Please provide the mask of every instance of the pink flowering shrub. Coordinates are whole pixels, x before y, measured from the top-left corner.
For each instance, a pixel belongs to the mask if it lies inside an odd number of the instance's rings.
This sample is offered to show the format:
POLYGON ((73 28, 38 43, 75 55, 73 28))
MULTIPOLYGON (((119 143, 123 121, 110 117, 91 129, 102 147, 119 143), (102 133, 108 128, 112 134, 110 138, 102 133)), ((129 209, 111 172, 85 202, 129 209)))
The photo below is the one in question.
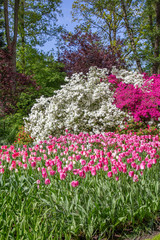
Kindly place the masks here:
POLYGON ((132 115, 135 121, 142 121, 146 123, 149 121, 153 120, 156 122, 160 116, 159 105, 160 107, 160 75, 154 75, 150 77, 146 74, 144 72, 143 79, 144 77, 144 82, 142 86, 140 88, 138 85, 128 84, 124 82, 123 83, 123 79, 117 79, 115 75, 110 75, 108 79, 110 83, 112 83, 113 86, 111 90, 115 90, 114 97, 115 98, 114 103, 116 107, 122 109, 120 110, 124 110, 132 115))

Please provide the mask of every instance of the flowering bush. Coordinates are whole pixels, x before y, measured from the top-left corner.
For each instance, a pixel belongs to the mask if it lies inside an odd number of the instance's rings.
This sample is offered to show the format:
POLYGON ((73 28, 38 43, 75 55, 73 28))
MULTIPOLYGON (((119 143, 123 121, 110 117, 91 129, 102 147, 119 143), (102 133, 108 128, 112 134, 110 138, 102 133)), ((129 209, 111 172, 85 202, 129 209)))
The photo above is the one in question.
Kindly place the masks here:
POLYGON ((116 126, 120 125, 123 126, 123 120, 126 118, 131 119, 129 115, 117 108, 113 103, 114 98, 113 97, 114 92, 110 90, 111 83, 106 82, 106 77, 108 72, 107 69, 99 69, 95 67, 91 67, 88 73, 85 76, 81 73, 72 75, 71 79, 67 78, 65 79, 68 83, 61 88, 63 89, 55 91, 56 95, 49 98, 45 98, 42 96, 32 108, 29 117, 25 119, 25 129, 31 132, 31 136, 36 138, 37 142, 39 140, 47 139, 49 135, 55 135, 64 133, 64 129, 68 129, 70 132, 77 133, 84 131, 96 133, 99 132, 103 132, 107 130, 114 130, 116 126))
POLYGON ((30 135, 29 132, 27 132, 25 131, 23 126, 21 126, 20 128, 19 126, 19 131, 16 136, 16 139, 14 143, 17 144, 19 144, 20 145, 33 143, 33 139, 34 140, 30 135))
POLYGON ((110 75, 109 78, 109 82, 113 84, 112 90, 115 90, 115 95, 114 93, 115 100, 114 102, 118 108, 127 112, 131 113, 135 121, 143 121, 147 123, 151 122, 156 122, 160 116, 160 112, 158 108, 160 105, 160 75, 154 75, 150 77, 145 74, 141 76, 139 86, 137 83, 137 79, 135 82, 135 74, 132 75, 130 74, 126 82, 126 78, 124 75, 124 79, 118 78, 119 77, 123 77, 123 74, 119 74, 117 78, 117 75, 110 75), (142 76, 143 76, 143 84, 142 81, 142 76))
POLYGON ((120 80, 127 84, 134 84, 132 85, 140 87, 144 84, 144 80, 143 75, 135 71, 136 72, 130 71, 128 71, 124 69, 118 70, 117 68, 113 67, 112 70, 112 75, 110 75, 115 77, 117 78, 115 79, 120 80))

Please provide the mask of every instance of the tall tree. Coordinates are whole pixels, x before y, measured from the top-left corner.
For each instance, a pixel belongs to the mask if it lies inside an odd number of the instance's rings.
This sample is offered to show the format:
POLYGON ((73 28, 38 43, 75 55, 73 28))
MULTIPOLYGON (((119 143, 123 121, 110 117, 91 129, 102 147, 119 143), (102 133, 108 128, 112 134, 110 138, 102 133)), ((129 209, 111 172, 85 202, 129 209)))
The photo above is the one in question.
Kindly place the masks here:
POLYGON ((152 70, 153 73, 158 73, 159 68, 160 64, 160 0, 156 0, 158 1, 155 1, 155 13, 156 17, 155 18, 156 22, 155 27, 156 32, 155 36, 154 49, 154 59, 155 57, 152 70))
POLYGON ((16 46, 17 42, 18 26, 18 16, 19 6, 20 0, 15 0, 14 5, 14 32, 13 39, 11 39, 11 31, 9 23, 9 19, 8 0, 4 0, 4 7, 5 25, 5 29, 7 44, 9 50, 11 54, 11 60, 13 71, 14 72, 16 72, 16 46))
POLYGON ((73 20, 78 22, 81 25, 77 27, 84 32, 85 29, 86 33, 91 28, 102 35, 103 35, 106 43, 112 45, 120 36, 120 31, 122 26, 122 22, 121 11, 118 0, 93 0, 89 1, 85 0, 75 0, 72 6, 72 12, 73 20))
POLYGON ((135 30, 133 30, 133 17, 137 16, 134 14, 135 8, 136 4, 135 3, 136 0, 124 0, 124 4, 122 4, 121 0, 98 0, 94 1, 80 0, 75 0, 72 6, 73 11, 72 13, 74 22, 78 19, 80 23, 84 23, 84 26, 88 26, 88 28, 83 27, 83 24, 80 28, 87 31, 92 29, 93 33, 95 30, 100 33, 104 40, 104 42, 109 42, 113 46, 117 39, 125 39, 125 42, 123 41, 126 46, 123 53, 123 57, 129 56, 129 60, 133 63, 133 59, 137 64, 138 68, 141 73, 142 71, 142 67, 140 61, 140 57, 136 48, 137 42, 137 31, 135 35, 135 30), (133 6, 134 10, 132 11, 133 6), (129 46, 128 44, 129 41, 129 46))
POLYGON ((138 52, 136 47, 136 43, 135 43, 133 30, 130 26, 127 10, 127 5, 125 4, 125 0, 120 0, 121 5, 123 12, 124 21, 125 25, 128 35, 131 45, 131 50, 133 51, 135 60, 137 65, 137 67, 140 73, 142 73, 143 72, 140 59, 138 55, 138 52))
POLYGON ((42 45, 47 41, 53 38, 61 28, 61 27, 57 26, 57 14, 61 14, 61 12, 59 8, 62 1, 63 0, 21 0, 20 8, 19 13, 19 27, 18 32, 21 37, 21 41, 23 37, 24 39, 25 37, 25 43, 29 44, 33 44, 31 46, 42 45))
POLYGON ((38 0, 4 0, 4 8, 5 24, 5 28, 6 38, 8 47, 12 52, 13 67, 16 71, 16 46, 18 43, 18 47, 21 47, 21 51, 23 56, 22 60, 23 68, 25 68, 25 61, 24 63, 25 55, 24 57, 25 51, 25 44, 30 44, 33 46, 42 45, 56 34, 59 29, 56 23, 57 18, 56 17, 60 12, 59 7, 61 3, 61 0, 42 0, 44 1, 38 0), (14 32, 14 35, 11 33, 14 32))
POLYGON ((140 36, 139 43, 142 43, 143 47, 142 49, 141 47, 141 53, 142 58, 146 65, 146 70, 150 69, 150 71, 152 74, 156 73, 154 74, 160 73, 160 1, 158 0, 141 0, 142 6, 141 19, 136 23, 135 21, 135 26, 140 26, 139 31, 141 32, 140 36))

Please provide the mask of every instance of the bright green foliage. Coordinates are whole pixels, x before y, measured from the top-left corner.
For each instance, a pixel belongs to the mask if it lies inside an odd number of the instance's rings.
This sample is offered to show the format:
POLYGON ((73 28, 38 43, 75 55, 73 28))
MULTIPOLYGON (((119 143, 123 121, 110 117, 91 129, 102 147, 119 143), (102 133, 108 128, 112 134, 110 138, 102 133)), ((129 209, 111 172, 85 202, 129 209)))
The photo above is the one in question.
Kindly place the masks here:
MULTIPOLYGON (((25 74, 29 75, 33 75, 33 77, 36 81, 39 87, 39 91, 36 91, 32 88, 28 89, 28 92, 22 93, 19 98, 19 100, 17 104, 18 110, 17 112, 21 114, 22 116, 26 116, 30 111, 31 108, 35 102, 35 98, 36 99, 43 95, 47 97, 53 96, 54 92, 54 90, 59 90, 60 86, 64 84, 64 79, 66 75, 64 71, 63 70, 63 64, 55 61, 52 55, 49 55, 39 51, 31 47, 27 46, 26 45, 25 62, 26 63, 25 70, 25 74)), ((19 72, 23 72, 21 49, 20 49, 17 54, 18 58, 17 63, 17 68, 19 72)))
POLYGON ((25 46, 25 69, 23 69, 22 60, 22 51, 21 53, 22 48, 18 48, 17 57, 17 68, 19 72, 25 72, 25 74, 29 75, 33 75, 33 77, 36 81, 39 86, 41 87, 37 94, 38 94, 38 96, 44 95, 44 96, 48 97, 53 95, 53 91, 59 89, 62 84, 64 84, 64 79, 66 75, 64 71, 63 72, 64 65, 54 60, 54 58, 52 54, 46 53, 46 54, 37 50, 36 49, 29 46, 25 46))
POLYGON ((85 0, 75 0, 72 6, 72 12, 73 20, 75 21, 79 21, 77 22, 81 24, 77 27, 84 31, 88 32, 91 28, 95 30, 96 32, 101 34, 101 36, 103 36, 105 42, 109 43, 111 46, 116 41, 119 34, 119 31, 122 27, 122 15, 120 5, 118 0, 111 1, 109 0, 96 1, 94 0, 89 1, 85 0))
POLYGON ((23 123, 23 116, 19 113, 17 113, 13 115, 12 114, 8 115, 4 118, 0 119, 0 145, 6 144, 10 144, 14 142, 16 134, 17 134, 19 126, 21 126, 23 123))
MULTIPOLYGON (((61 13, 60 6, 62 1, 60 0, 21 0, 20 3, 19 7, 18 26, 18 41, 21 45, 25 44, 29 44, 33 46, 39 45, 43 45, 46 41, 51 40, 51 39, 61 28, 57 26, 57 16, 62 14, 61 13)), ((13 20, 14 16, 13 12, 14 4, 15 0, 10 0, 9 3, 9 11, 10 25, 12 29, 13 27, 13 20)))

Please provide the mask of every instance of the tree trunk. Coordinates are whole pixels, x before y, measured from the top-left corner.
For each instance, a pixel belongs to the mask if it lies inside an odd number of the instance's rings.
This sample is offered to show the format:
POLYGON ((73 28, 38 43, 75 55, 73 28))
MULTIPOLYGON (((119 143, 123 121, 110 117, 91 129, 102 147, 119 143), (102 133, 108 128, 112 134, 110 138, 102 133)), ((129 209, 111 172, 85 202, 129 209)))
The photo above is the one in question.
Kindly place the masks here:
MULTIPOLYGON (((152 14, 149 14, 149 19, 150 31, 153 32, 153 19, 152 14)), ((153 37, 151 37, 152 51, 153 49, 152 53, 153 55, 154 48, 154 44, 153 37)))
POLYGON ((116 37, 117 33, 117 27, 116 14, 115 8, 114 7, 113 18, 113 38, 115 43, 117 39, 117 35, 116 37))
POLYGON ((157 59, 159 56, 160 50, 159 52, 160 44, 160 0, 158 0, 158 2, 157 0, 155 4, 156 20, 156 35, 154 45, 154 56, 155 60, 153 64, 152 73, 157 74, 158 74, 159 70, 160 63, 157 59))
POLYGON ((4 0, 4 10, 5 24, 5 31, 7 43, 8 47, 11 47, 11 44, 9 31, 9 27, 8 12, 8 0, 4 0))
MULTIPOLYGON (((9 21, 8 10, 8 0, 4 0, 4 7, 5 25, 5 30, 6 34, 7 44, 8 49, 11 56, 11 60, 12 70, 14 74, 16 71, 16 46, 17 42, 18 26, 18 19, 19 1, 21 0, 15 0, 14 9, 14 34, 13 39, 11 42, 10 35, 9 21)), ((13 80, 12 89, 13 94, 15 93, 16 87, 16 78, 13 76, 12 82, 13 80)))
POLYGON ((19 21, 20 31, 22 46, 22 50, 21 54, 22 60, 22 70, 24 74, 25 72, 25 25, 24 21, 25 5, 25 0, 21 0, 20 7, 20 16, 19 21))
POLYGON ((16 46, 17 42, 18 26, 18 18, 19 2, 21 0, 15 0, 14 11, 14 34, 13 39, 11 42, 10 35, 9 21, 8 12, 8 0, 4 0, 4 8, 5 24, 5 28, 7 44, 9 50, 11 54, 11 59, 13 70, 13 72, 16 72, 16 46))
POLYGON ((132 28, 131 30, 127 14, 126 7, 124 1, 125 0, 120 0, 124 16, 125 26, 127 30, 128 35, 130 40, 131 46, 132 52, 133 50, 135 60, 139 71, 141 74, 143 71, 141 65, 140 58, 139 60, 138 53, 136 48, 136 44, 135 43, 132 28))

